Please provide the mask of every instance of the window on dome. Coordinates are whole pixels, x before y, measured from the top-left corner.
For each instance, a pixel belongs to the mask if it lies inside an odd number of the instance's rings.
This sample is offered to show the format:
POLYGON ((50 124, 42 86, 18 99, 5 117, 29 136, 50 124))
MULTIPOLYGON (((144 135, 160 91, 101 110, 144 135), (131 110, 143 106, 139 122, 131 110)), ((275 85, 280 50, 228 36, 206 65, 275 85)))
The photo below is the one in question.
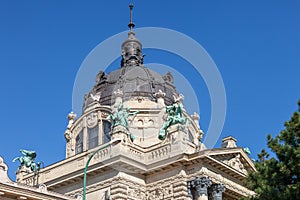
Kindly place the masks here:
POLYGON ((91 149, 96 147, 97 145, 98 147, 98 125, 93 128, 88 128, 88 149, 91 149))
POLYGON ((103 143, 106 143, 110 141, 111 139, 110 133, 111 131, 111 123, 107 121, 103 121, 103 140, 102 138, 103 143))
POLYGON ((83 130, 77 135, 76 139, 75 154, 77 154, 83 152, 83 130))

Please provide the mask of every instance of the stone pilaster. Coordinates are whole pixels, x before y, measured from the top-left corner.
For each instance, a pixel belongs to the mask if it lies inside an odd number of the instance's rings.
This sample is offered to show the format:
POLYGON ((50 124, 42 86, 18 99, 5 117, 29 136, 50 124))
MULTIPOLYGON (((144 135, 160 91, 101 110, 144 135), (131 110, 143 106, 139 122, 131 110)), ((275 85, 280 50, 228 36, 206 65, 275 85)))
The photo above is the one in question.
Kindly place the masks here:
POLYGON ((209 199, 214 200, 222 200, 222 195, 224 191, 225 193, 225 186, 222 184, 213 184, 210 188, 210 194, 211 198, 209 199))
POLYGON ((208 195, 207 190, 208 192, 208 187, 210 187, 212 183, 210 179, 207 177, 201 176, 203 177, 197 177, 193 180, 188 183, 188 185, 189 193, 193 195, 195 200, 208 200, 208 195))

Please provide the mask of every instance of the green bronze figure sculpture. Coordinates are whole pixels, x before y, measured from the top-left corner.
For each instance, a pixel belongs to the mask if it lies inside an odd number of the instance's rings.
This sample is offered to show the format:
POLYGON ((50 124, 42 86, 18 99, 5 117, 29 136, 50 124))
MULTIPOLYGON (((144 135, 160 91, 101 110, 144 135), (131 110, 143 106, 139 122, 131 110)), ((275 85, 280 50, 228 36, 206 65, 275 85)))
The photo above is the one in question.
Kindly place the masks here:
MULTIPOLYGON (((128 117, 132 115, 133 116, 135 116, 139 111, 132 112, 131 114, 129 106, 128 108, 123 109, 123 103, 121 102, 118 107, 117 111, 114 114, 110 114, 107 118, 108 120, 112 120, 113 122, 113 126, 111 127, 115 127, 119 125, 124 127, 129 131, 128 121, 128 117)), ((130 138, 132 142, 133 141, 135 137, 134 136, 131 132, 130 134, 130 138)))
POLYGON ((37 155, 35 151, 25 150, 20 150, 20 152, 25 156, 19 157, 17 157, 13 159, 13 163, 14 162, 18 160, 20 162, 21 166, 24 166, 29 168, 34 172, 38 171, 41 167, 42 162, 35 163, 34 161, 37 155))
POLYGON ((251 152, 249 148, 250 147, 247 147, 243 148, 244 152, 249 155, 251 154, 251 152))
POLYGON ((172 125, 180 123, 180 124, 184 124, 186 123, 186 119, 183 115, 182 104, 181 102, 177 102, 170 106, 166 106, 166 112, 168 115, 168 117, 166 121, 163 125, 161 129, 160 130, 158 137, 160 140, 164 140, 166 138, 167 132, 167 128, 171 126, 172 125))

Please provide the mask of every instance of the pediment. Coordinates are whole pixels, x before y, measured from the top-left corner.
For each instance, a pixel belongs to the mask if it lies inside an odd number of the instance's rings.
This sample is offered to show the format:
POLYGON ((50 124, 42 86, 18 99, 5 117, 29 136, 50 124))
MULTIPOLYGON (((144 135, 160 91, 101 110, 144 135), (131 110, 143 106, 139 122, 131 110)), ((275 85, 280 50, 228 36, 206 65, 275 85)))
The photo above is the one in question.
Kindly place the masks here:
POLYGON ((245 175, 246 175, 251 171, 256 171, 255 167, 253 162, 248 155, 244 152, 242 148, 220 148, 218 149, 213 149, 209 151, 208 156, 213 159, 225 165, 230 168, 239 172, 245 175))

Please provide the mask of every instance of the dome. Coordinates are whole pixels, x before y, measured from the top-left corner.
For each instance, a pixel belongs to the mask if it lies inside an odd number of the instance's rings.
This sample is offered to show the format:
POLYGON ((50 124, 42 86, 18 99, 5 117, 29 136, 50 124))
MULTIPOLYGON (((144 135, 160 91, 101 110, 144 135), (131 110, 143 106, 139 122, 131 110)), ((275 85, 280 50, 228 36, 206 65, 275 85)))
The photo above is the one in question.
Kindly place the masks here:
POLYGON ((143 63, 144 56, 142 53, 142 43, 137 39, 133 30, 134 24, 132 20, 131 16, 129 26, 130 30, 127 39, 121 44, 122 52, 121 66, 119 69, 106 74, 102 71, 99 72, 96 77, 96 83, 90 92, 86 94, 84 99, 83 112, 97 100, 102 105, 112 106, 115 102, 115 97, 114 93, 118 91, 118 95, 122 95, 123 102, 124 101, 134 98, 145 98, 152 101, 156 101, 155 93, 161 92, 165 93, 164 99, 165 105, 170 105, 174 103, 174 99, 173 96, 179 96, 173 83, 173 75, 169 72, 163 76, 156 72, 145 67, 143 63))
POLYGON ((143 65, 134 65, 128 66, 119 68, 119 69, 106 74, 101 70, 96 77, 96 83, 90 93, 85 96, 85 101, 83 107, 83 111, 94 101, 93 97, 98 94, 99 98, 99 103, 102 105, 112 105, 115 103, 115 99, 114 92, 121 91, 122 97, 124 101, 134 98, 144 98, 148 99, 152 101, 156 101, 155 93, 159 92, 160 90, 165 93, 165 104, 170 105, 174 102, 173 95, 178 96, 178 92, 173 84, 173 75, 169 72, 163 76, 156 72, 148 68, 143 65))

